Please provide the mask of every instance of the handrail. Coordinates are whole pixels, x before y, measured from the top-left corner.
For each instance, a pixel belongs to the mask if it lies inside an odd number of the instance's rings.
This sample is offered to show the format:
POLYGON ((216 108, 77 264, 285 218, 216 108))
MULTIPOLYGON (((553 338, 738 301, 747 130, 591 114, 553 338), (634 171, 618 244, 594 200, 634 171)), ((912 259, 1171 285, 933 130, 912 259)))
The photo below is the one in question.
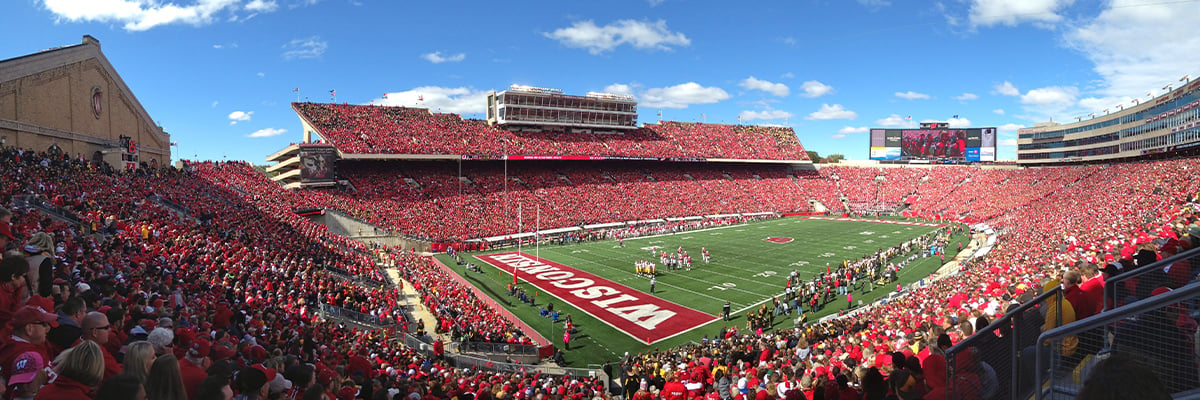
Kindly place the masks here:
POLYGON ((1155 270, 1196 256, 1200 256, 1200 247, 1195 248, 1155 262, 1145 266, 1141 266, 1132 270, 1105 279, 1104 301, 1103 310, 1105 311, 1110 310, 1109 304, 1115 304, 1114 293, 1118 283, 1124 282, 1129 279, 1138 277, 1155 270))

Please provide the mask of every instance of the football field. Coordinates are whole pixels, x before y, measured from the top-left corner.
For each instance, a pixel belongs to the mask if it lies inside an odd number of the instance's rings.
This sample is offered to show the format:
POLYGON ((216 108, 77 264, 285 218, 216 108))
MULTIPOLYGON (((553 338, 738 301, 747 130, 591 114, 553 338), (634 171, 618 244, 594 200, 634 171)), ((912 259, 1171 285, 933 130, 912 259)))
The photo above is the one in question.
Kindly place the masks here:
MULTIPOLYGON (((623 248, 613 241, 527 247, 486 252, 464 257, 465 261, 481 266, 482 272, 469 272, 458 266, 452 268, 487 293, 561 348, 564 326, 540 315, 539 311, 549 303, 564 316, 570 314, 579 331, 572 339, 566 359, 575 367, 612 361, 623 353, 670 347, 714 335, 724 326, 746 327, 746 314, 785 292, 787 277, 794 269, 804 281, 839 265, 845 260, 854 260, 939 229, 935 225, 893 220, 873 222, 795 218, 785 218, 625 240, 623 248), (660 252, 676 253, 681 246, 692 258, 692 270, 668 270, 660 261, 660 252), (505 292, 515 270, 524 290, 535 295, 534 305, 524 304, 505 292), (652 295, 648 278, 636 275, 634 266, 639 260, 657 263, 656 283, 652 295), (732 321, 723 321, 718 317, 727 301, 731 304, 732 321), (706 248, 712 256, 709 264, 702 261, 701 248, 706 248)), ((901 270, 898 283, 906 284, 927 276, 941 265, 939 257, 921 257, 901 270)), ((867 303, 895 291, 894 283, 866 292, 854 291, 854 304, 867 303)), ((809 322, 847 308, 844 295, 814 313, 809 310, 809 322)), ((947 247, 947 260, 955 254, 958 241, 966 246, 966 235, 953 237, 947 247)), ((794 327, 795 315, 775 317, 775 328, 794 327)), ((455 265, 446 255, 438 256, 446 265, 455 265)), ((916 251, 894 258, 897 263, 916 251)))

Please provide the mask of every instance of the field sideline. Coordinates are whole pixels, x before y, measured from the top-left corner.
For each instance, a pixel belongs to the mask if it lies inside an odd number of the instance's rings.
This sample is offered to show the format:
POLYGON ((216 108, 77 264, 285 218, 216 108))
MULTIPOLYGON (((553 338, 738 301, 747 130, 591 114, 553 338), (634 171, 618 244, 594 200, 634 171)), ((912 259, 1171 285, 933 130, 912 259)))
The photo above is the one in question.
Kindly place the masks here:
MULTIPOLYGON (((933 226, 898 225, 893 219, 877 222, 784 218, 673 234, 627 239, 623 248, 613 241, 521 248, 532 259, 535 254, 548 264, 560 265, 642 292, 633 294, 640 297, 650 296, 648 279, 634 274, 634 262, 645 259, 659 265, 654 297, 714 316, 719 315, 725 302, 730 301, 733 311, 733 321, 715 321, 648 345, 609 323, 596 319, 566 301, 551 296, 527 282, 532 276, 520 274, 522 287, 536 295, 533 307, 505 294, 506 286, 512 282, 511 270, 497 268, 473 255, 465 256, 464 260, 482 267, 483 273, 473 273, 455 265, 447 255, 438 258, 561 347, 563 326, 538 315, 548 301, 564 315, 570 314, 580 331, 573 339, 566 359, 575 367, 612 361, 626 351, 636 352, 655 347, 671 347, 716 334, 723 326, 745 327, 747 312, 783 293, 786 287, 786 276, 795 270, 806 280, 824 271, 827 265, 836 267, 845 259, 852 260, 936 230, 933 226), (693 271, 667 270, 650 250, 674 253, 681 246, 693 259, 693 271), (713 259, 705 265, 700 256, 701 247, 707 248, 713 259), (795 239, 784 243, 770 242, 767 238, 795 239)), ((921 258, 901 271, 899 283, 906 284, 926 276, 941 265, 937 257, 921 258)), ((854 292, 854 304, 870 302, 893 291, 895 287, 888 285, 866 293, 854 292)), ((811 321, 846 308, 846 302, 844 296, 808 316, 811 321)), ((956 253, 958 242, 966 246, 967 236, 953 237, 947 249, 947 260, 956 253)), ((793 326, 794 315, 776 317, 774 327, 784 328, 793 326)), ((515 248, 478 254, 512 253, 515 248)))

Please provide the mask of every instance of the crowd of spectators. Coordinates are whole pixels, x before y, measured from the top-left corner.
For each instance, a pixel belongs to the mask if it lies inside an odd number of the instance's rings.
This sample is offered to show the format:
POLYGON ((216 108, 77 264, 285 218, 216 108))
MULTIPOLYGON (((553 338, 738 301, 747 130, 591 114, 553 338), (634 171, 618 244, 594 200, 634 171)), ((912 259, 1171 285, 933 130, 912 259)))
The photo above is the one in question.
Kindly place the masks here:
MULTIPOLYGON (((394 331, 354 329, 320 318, 315 309, 321 303, 405 322, 393 288, 366 289, 332 277, 326 267, 385 279, 374 264, 382 251, 342 238, 291 212, 297 206, 320 206, 332 192, 285 192, 245 163, 189 163, 183 170, 124 172, 98 168, 80 160, 10 149, 0 152, 0 197, 10 210, 0 211, 0 243, 6 251, 0 270, 0 377, 15 394, 43 399, 110 398, 227 398, 235 392, 247 398, 462 398, 603 397, 606 392, 595 379, 457 370, 391 340, 394 331), (32 210, 11 208, 15 194, 43 198, 82 223, 74 225, 32 210), (38 371, 53 361, 53 375, 38 371)), ((940 353, 1048 284, 1087 287, 1108 276, 1196 246, 1197 215, 1185 207, 1200 191, 1196 159, 1004 172, 960 167, 911 171, 841 169, 796 175, 747 167, 722 171, 681 166, 586 171, 582 168, 517 173, 511 182, 550 222, 568 211, 619 220, 660 207, 690 215, 717 213, 711 203, 735 208, 750 202, 765 210, 778 201, 807 202, 803 189, 863 190, 875 199, 913 198, 916 211, 957 218, 981 218, 1004 233, 989 256, 966 264, 963 272, 911 291, 906 296, 848 317, 761 333, 727 330, 700 344, 627 356, 621 381, 633 398, 679 398, 682 391, 712 398, 832 398, 883 398, 888 395, 934 397, 946 390, 946 363, 957 363, 961 398, 996 398, 1005 389, 1004 365, 984 364, 973 351, 947 361, 940 353), (571 191, 591 194, 570 199, 562 209, 534 200, 571 191), (706 204, 679 194, 708 184, 714 201, 706 204), (797 192, 797 198, 759 196, 756 192, 781 186, 797 192), (775 178, 779 186, 744 183, 775 178), (606 202, 633 193, 644 197, 606 202)), ((472 340, 528 343, 528 339, 425 258, 392 250, 390 256, 439 322, 433 330, 472 340)), ((408 210, 432 218, 465 219, 459 210, 502 204, 503 176, 484 172, 469 175, 462 190, 476 199, 459 203, 457 175, 443 173, 438 193, 422 175, 376 187, 378 196, 406 196, 444 208, 408 210)), ((1195 280, 1195 270, 1182 264, 1160 280, 1141 280, 1175 289, 1195 280)), ((1097 302, 1078 296, 1069 299, 1076 317, 1100 311, 1097 302)), ((1195 338, 1197 321, 1181 313, 1176 326, 1182 337, 1195 338)), ((1133 287, 1119 298, 1122 303, 1161 292, 1158 287, 1133 287)), ((1195 384, 1193 373, 1160 377, 1170 389, 1195 384)), ((1195 367, 1195 347, 1176 368, 1195 367)), ((494 221, 505 227, 507 213, 495 211, 494 221)), ((355 185, 366 193, 374 187, 364 178, 355 185)), ((1038 329, 1041 319, 1020 328, 1038 329)), ((379 185, 393 174, 380 173, 379 185)))
POLYGON ((346 153, 435 154, 452 155, 497 156, 505 155, 713 158, 791 160, 807 160, 808 156, 791 128, 672 122, 653 124, 619 134, 512 131, 495 128, 482 121, 465 119, 456 114, 443 114, 420 108, 391 107, 338 104, 294 103, 293 108, 319 131, 320 136, 346 153))

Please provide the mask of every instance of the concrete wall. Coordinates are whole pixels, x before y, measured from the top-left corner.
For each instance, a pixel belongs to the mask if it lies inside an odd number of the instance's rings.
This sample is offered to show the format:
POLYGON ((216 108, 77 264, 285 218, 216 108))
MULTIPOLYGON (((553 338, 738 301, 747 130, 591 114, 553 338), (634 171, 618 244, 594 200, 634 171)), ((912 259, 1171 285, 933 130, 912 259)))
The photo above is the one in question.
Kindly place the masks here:
POLYGON ((313 221, 326 226, 333 233, 366 243, 375 243, 393 247, 398 246, 405 250, 413 248, 420 252, 428 251, 430 246, 428 242, 420 241, 400 236, 389 235, 385 230, 378 229, 373 225, 357 220, 338 212, 328 211, 321 215, 308 217, 313 221))

